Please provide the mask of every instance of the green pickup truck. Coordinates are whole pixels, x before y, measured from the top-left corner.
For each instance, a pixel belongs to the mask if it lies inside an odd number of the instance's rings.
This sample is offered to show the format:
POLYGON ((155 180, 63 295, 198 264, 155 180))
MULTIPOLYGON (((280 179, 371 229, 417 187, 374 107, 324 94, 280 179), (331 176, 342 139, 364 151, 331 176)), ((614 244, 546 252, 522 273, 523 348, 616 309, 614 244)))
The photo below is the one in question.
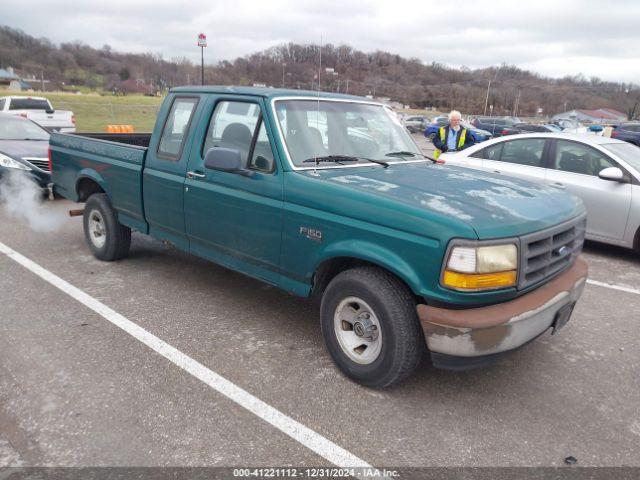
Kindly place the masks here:
POLYGON ((549 330, 559 330, 568 320, 587 280, 587 267, 581 257, 586 218, 582 201, 557 189, 501 176, 444 165, 424 156, 389 107, 364 98, 336 94, 260 88, 210 86, 173 88, 162 105, 152 134, 51 134, 50 157, 55 192, 73 201, 86 202, 82 212, 86 242, 96 258, 110 262, 128 255, 132 229, 170 243, 177 247, 300 296, 319 300, 322 332, 329 354, 345 375, 366 386, 383 387, 397 383, 415 370, 426 351, 436 367, 458 370, 488 364, 549 330))

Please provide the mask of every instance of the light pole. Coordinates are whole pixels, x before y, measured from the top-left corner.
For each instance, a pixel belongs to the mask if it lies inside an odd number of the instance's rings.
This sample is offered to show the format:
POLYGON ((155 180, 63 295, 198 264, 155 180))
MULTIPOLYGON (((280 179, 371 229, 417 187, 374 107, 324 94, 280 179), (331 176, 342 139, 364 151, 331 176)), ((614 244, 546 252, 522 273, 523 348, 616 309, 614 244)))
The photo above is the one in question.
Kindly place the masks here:
POLYGON ((204 49, 207 45, 207 39, 205 34, 201 32, 198 36, 197 46, 198 45, 201 49, 201 85, 204 85, 204 55, 203 53, 204 49))
POLYGON ((286 87, 285 86, 285 68, 287 64, 284 61, 282 64, 282 88, 286 87))

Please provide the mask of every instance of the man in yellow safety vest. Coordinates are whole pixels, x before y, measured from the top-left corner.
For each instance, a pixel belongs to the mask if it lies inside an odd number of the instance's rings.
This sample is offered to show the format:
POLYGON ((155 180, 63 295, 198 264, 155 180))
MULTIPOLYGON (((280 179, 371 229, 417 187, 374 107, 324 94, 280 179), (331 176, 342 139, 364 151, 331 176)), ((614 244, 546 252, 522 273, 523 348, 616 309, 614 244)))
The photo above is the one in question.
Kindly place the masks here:
POLYGON ((459 151, 471 145, 473 145, 474 141, 470 133, 465 128, 460 125, 461 121, 461 115, 459 111, 454 110, 449 113, 449 125, 440 128, 438 134, 433 138, 433 143, 436 148, 433 156, 437 160, 442 153, 459 151))

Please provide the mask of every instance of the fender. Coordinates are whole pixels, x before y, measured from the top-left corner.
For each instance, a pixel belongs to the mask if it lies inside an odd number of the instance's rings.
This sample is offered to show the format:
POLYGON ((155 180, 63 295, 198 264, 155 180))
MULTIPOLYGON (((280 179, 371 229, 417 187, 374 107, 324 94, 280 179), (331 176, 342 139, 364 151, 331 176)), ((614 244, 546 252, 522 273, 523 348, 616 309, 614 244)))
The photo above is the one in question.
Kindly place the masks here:
POLYGON ((309 279, 322 263, 333 258, 344 257, 349 257, 369 262, 387 270, 394 274, 406 283, 412 291, 416 294, 421 291, 421 284, 419 276, 415 269, 404 259, 396 253, 386 248, 374 243, 364 240, 349 239, 336 242, 330 244, 318 254, 317 260, 313 268, 313 272, 308 273, 309 279))

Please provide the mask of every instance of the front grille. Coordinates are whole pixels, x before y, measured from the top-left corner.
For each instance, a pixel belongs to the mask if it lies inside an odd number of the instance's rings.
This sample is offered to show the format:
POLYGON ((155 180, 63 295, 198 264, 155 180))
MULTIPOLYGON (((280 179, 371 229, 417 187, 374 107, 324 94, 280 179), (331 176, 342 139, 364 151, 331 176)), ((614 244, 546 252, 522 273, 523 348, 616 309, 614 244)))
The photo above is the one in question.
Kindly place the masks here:
POLYGON ((557 226, 520 237, 520 277, 518 283, 518 289, 525 289, 535 285, 557 274, 573 264, 577 256, 581 253, 584 241, 586 226, 586 216, 584 215, 570 221, 557 226))
POLYGON ((23 160, 25 160, 31 164, 42 170, 46 171, 50 171, 49 168, 48 158, 44 157, 24 157, 23 160))

